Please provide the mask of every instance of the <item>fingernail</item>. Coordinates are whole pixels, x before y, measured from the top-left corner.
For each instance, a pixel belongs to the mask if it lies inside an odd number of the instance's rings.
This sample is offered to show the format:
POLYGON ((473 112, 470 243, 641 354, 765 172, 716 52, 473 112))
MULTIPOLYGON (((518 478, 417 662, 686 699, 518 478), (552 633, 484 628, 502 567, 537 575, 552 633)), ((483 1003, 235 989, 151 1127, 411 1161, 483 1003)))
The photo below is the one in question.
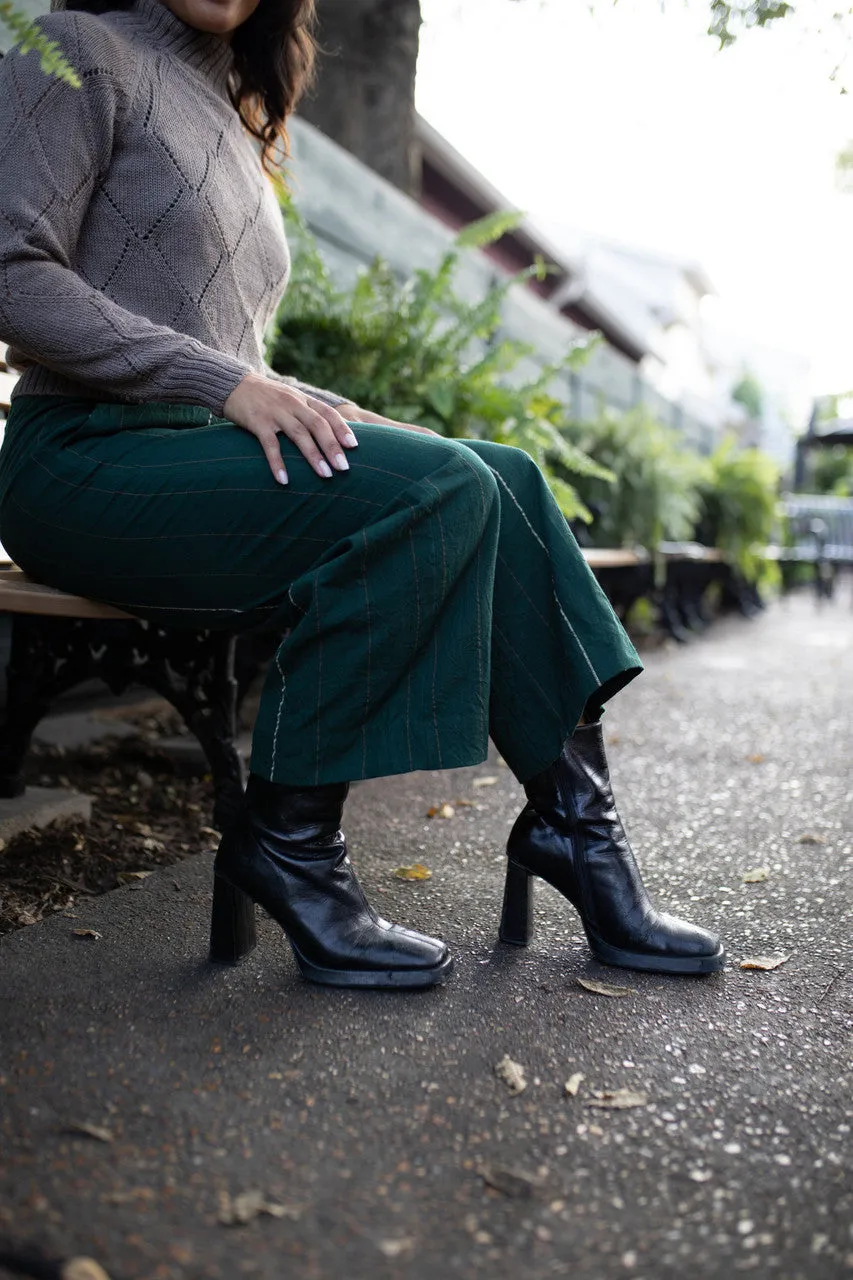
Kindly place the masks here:
POLYGON ((349 471, 349 464, 344 454, 338 454, 335 458, 335 465, 339 471, 349 471))
POLYGON ((317 464, 318 473, 324 478, 331 478, 333 473, 327 462, 324 460, 317 464))
POLYGON ((278 481, 283 485, 286 485, 288 482, 288 476, 284 469, 278 471, 277 476, 278 481))
POLYGON ((358 441, 353 432, 349 431, 344 435, 344 443, 350 447, 357 447, 358 441))

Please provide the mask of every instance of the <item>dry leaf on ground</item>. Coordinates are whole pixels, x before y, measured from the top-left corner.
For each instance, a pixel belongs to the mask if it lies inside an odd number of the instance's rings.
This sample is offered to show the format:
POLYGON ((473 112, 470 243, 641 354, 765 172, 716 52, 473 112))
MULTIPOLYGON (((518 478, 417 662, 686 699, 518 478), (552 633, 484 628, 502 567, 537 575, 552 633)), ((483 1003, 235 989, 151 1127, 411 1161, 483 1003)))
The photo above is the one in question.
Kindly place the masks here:
POLYGON ((64 1127, 65 1132, 88 1137, 103 1143, 112 1143, 114 1136, 111 1130, 104 1127, 84 1122, 71 1122, 64 1127))
POLYGON ((826 838, 816 833, 808 832, 801 834, 797 839, 797 843, 805 845, 825 845, 827 842, 826 838))
POLYGON ((763 763, 765 758, 762 753, 756 753, 748 756, 747 758, 750 763, 757 764, 763 763))
POLYGON ((397 878, 408 881, 423 881, 432 877, 432 872, 427 867, 419 863, 408 866, 400 866, 394 870, 393 875, 397 878))
POLYGON ((510 1198, 523 1199, 532 1198, 535 1193, 543 1188, 544 1184, 541 1178, 536 1177, 519 1170, 513 1170, 497 1166, 485 1165, 480 1170, 480 1174, 486 1184, 510 1198))
POLYGON ((61 1270, 61 1280, 111 1280, 104 1269, 93 1259, 86 1257, 79 1257, 71 1259, 63 1264, 61 1270))
POLYGON ((416 1242, 414 1238, 408 1237, 403 1238, 378 1240, 378 1247, 384 1256, 390 1259, 397 1258, 413 1249, 416 1242))
POLYGON ((496 1064, 494 1070, 497 1077, 505 1083, 511 1094, 516 1095, 524 1091, 527 1086, 523 1065, 513 1061, 507 1054, 496 1064))
POLYGON ((80 928, 72 930, 72 935, 81 938, 86 938, 94 940, 99 940, 102 936, 100 932, 90 928, 80 928))
POLYGON ((648 1095, 644 1092, 623 1088, 613 1091, 596 1091, 594 1098, 586 1102, 586 1107, 611 1110, 618 1110, 646 1106, 648 1102, 648 1095))
POLYGON ((447 802, 439 806, 433 806, 427 812, 426 816, 431 819, 434 818, 448 819, 455 816, 455 810, 453 806, 447 802))
POLYGON ((495 785, 499 780, 498 776, 490 775, 476 778, 472 781, 472 785, 474 788, 478 788, 495 785))
POLYGON ((151 871, 120 871, 117 875, 117 879, 122 885, 145 880, 154 873, 151 871))
POLYGON ((250 1190, 239 1194, 232 1198, 228 1192, 220 1192, 218 1218, 220 1224, 228 1226, 241 1226, 247 1224, 260 1215, 265 1215, 277 1218, 299 1218, 300 1214, 298 1210, 268 1200, 262 1191, 250 1190))
POLYGON ((787 962, 791 957, 787 955, 782 956, 767 956, 747 957, 740 962, 740 968, 746 970, 757 970, 768 971, 776 969, 787 962))
POLYGON ((577 1095, 580 1085, 585 1078, 584 1073, 576 1072, 571 1075, 569 1079, 565 1082, 564 1089, 566 1094, 573 1097, 577 1095))
POLYGON ((590 979, 581 978, 577 978, 576 981, 580 986, 589 991, 594 993, 616 998, 637 994, 637 990, 633 988, 618 986, 590 979))
POLYGON ((767 880, 770 874, 769 868, 763 867, 759 867, 747 871, 743 875, 742 879, 744 883, 758 883, 767 880))

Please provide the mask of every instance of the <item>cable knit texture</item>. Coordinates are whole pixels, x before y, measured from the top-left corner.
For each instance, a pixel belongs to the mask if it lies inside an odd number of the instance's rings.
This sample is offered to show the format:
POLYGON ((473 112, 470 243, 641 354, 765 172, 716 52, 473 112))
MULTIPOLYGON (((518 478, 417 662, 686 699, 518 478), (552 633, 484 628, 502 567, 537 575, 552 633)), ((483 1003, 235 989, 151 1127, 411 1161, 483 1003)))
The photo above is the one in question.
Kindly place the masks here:
MULTIPOLYGON (((0 61, 0 335, 9 345, 9 362, 23 373, 12 393, 81 396, 116 402, 165 402, 201 405, 218 415, 230 394, 249 370, 271 374, 263 359, 264 334, 287 284, 290 260, 276 196, 226 91, 234 59, 227 42, 183 24, 160 0, 135 0, 131 9, 103 14, 57 11, 40 19, 41 29, 56 43, 82 77, 77 90, 42 73, 37 54, 13 51, 0 61)), ((344 398, 283 378, 334 405, 344 398)))

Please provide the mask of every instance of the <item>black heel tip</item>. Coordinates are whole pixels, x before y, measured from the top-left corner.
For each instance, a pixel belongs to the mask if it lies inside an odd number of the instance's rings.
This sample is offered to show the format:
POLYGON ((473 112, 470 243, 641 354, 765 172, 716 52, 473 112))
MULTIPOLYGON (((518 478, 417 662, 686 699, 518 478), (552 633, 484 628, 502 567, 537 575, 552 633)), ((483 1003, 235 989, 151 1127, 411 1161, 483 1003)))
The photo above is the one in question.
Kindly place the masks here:
POLYGON ((517 935, 512 935, 499 929, 499 941, 504 944, 519 948, 525 948, 529 946, 531 941, 531 937, 521 937, 517 935))

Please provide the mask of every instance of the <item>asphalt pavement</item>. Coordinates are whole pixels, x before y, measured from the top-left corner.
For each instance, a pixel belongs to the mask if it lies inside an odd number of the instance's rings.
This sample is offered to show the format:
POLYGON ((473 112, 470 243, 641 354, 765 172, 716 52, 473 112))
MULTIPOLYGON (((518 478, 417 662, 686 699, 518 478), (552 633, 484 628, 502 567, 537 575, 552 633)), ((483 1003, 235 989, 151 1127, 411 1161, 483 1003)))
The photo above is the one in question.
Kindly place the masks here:
POLYGON ((421 994, 345 992, 306 985, 275 927, 265 919, 259 949, 238 970, 213 969, 205 962, 212 854, 205 853, 0 941, 0 1235, 63 1256, 90 1255, 116 1280, 497 1277, 658 1280, 722 1280, 740 1273, 799 1280, 853 1276, 853 781, 853 612, 846 596, 821 610, 805 595, 779 604, 752 621, 725 619, 688 646, 650 653, 646 674, 615 701, 605 716, 614 789, 656 902, 723 933, 731 959, 722 973, 694 980, 610 969, 591 961, 576 914, 550 888, 538 886, 536 939, 526 951, 496 942, 506 834, 523 792, 497 759, 472 769, 371 781, 355 788, 346 813, 352 856, 372 902, 388 917, 447 938, 457 959, 450 984, 421 994), (494 1069, 505 1056, 522 1068, 526 1087, 516 1094, 494 1069), (427 880, 398 880, 394 869, 418 863, 433 873, 427 880), (627 995, 598 994, 579 980, 617 984, 627 995), (772 970, 740 968, 750 957, 782 962, 772 970))

